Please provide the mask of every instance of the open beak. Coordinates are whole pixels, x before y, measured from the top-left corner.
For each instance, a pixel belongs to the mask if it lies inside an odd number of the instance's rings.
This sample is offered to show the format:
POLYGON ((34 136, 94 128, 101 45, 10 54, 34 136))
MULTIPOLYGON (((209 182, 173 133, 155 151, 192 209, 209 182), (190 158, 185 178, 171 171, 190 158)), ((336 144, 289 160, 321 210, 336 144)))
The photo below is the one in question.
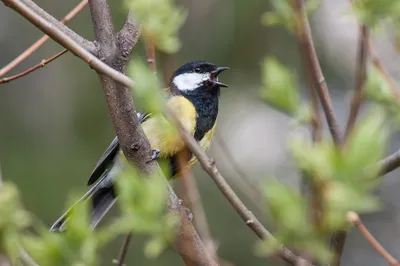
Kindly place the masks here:
POLYGON ((229 67, 217 67, 217 69, 215 71, 211 72, 210 78, 210 82, 215 86, 224 87, 228 87, 227 85, 223 83, 218 81, 218 75, 222 72, 229 69, 229 67))

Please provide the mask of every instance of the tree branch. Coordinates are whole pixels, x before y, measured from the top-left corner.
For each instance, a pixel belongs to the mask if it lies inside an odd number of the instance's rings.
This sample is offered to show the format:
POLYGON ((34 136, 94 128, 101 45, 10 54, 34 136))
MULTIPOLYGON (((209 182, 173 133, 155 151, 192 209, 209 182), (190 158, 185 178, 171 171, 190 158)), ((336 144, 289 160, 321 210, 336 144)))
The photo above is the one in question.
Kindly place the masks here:
POLYGON ((392 256, 389 253, 373 236, 364 225, 361 220, 359 216, 356 212, 351 211, 347 213, 347 220, 352 224, 357 226, 361 233, 367 240, 376 250, 390 265, 395 266, 400 266, 400 263, 392 256))
MULTIPOLYGON (((51 22, 47 21, 33 11, 21 1, 13 0, 1 0, 66 48, 85 61, 93 68, 100 73, 111 77, 120 84, 124 85, 121 90, 117 90, 116 87, 109 87, 103 84, 105 89, 105 93, 113 121, 121 147, 127 159, 134 164, 144 173, 151 173, 155 171, 160 171, 157 162, 144 163, 150 157, 151 151, 151 147, 138 122, 134 110, 132 101, 127 102, 124 98, 118 103, 117 98, 131 97, 128 90, 123 88, 133 87, 134 83, 130 78, 105 64, 87 51, 57 28, 52 26, 51 22)), ((271 238, 272 236, 262 225, 257 219, 245 206, 226 182, 219 172, 215 165, 200 147, 194 138, 179 124, 185 141, 190 149, 196 156, 203 167, 210 175, 231 204, 250 228, 262 239, 271 238)), ((188 221, 180 202, 170 186, 167 184, 168 196, 168 207, 171 212, 181 214, 181 231, 179 234, 179 240, 177 244, 177 249, 181 255, 190 258, 196 258, 197 262, 203 265, 218 265, 206 250, 192 224, 188 221)), ((287 248, 282 246, 279 252, 280 257, 290 263, 295 264, 300 258, 287 248)))
POLYGON ((217 134, 215 142, 213 143, 217 143, 226 158, 229 162, 233 170, 237 173, 238 177, 230 179, 234 182, 234 186, 241 190, 245 196, 260 210, 264 209, 260 205, 261 200, 260 196, 260 192, 258 188, 250 182, 245 180, 249 179, 241 169, 238 163, 235 159, 224 140, 223 137, 219 137, 217 134))
POLYGON ((318 94, 333 140, 335 143, 340 145, 341 141, 341 134, 329 93, 325 78, 322 72, 313 42, 310 26, 304 4, 304 0, 294 0, 294 12, 296 17, 295 22, 299 24, 296 25, 298 32, 297 32, 300 48, 309 63, 310 68, 309 69, 313 84, 318 94))
MULTIPOLYGON (((190 150, 197 158, 203 169, 208 173, 222 193, 249 228, 250 228, 262 239, 269 239, 273 238, 270 232, 264 227, 253 213, 249 210, 232 189, 220 173, 216 166, 215 160, 208 157, 205 152, 201 149, 196 141, 190 133, 178 122, 182 135, 187 146, 190 150)), ((297 263, 300 258, 290 250, 282 245, 278 253, 279 257, 293 265, 297 263)))
MULTIPOLYGON (((73 53, 86 61, 90 66, 98 71, 100 76, 103 89, 116 132, 122 149, 127 159, 134 164, 144 174, 148 174, 161 171, 156 161, 146 163, 151 154, 151 147, 138 121, 129 89, 134 83, 130 78, 121 73, 125 70, 128 59, 121 56, 117 58, 111 64, 114 68, 108 66, 83 48, 61 30, 53 25, 52 21, 47 21, 28 6, 23 1, 11 0, 1 0, 15 10, 36 26, 73 53), (108 76, 114 77, 112 80, 108 76)), ((165 180, 168 197, 168 207, 170 212, 181 217, 181 225, 176 246, 177 250, 183 257, 191 259, 202 265, 209 266, 213 266, 218 265, 210 254, 206 250, 197 233, 193 226, 188 220, 187 215, 178 198, 166 180, 165 180)))
POLYGON ((201 197, 199 192, 197 186, 195 178, 192 173, 187 164, 188 153, 187 149, 178 155, 178 161, 180 169, 182 179, 184 194, 184 198, 187 202, 188 207, 193 213, 194 218, 194 222, 199 233, 207 249, 214 258, 219 261, 217 254, 217 248, 212 238, 209 228, 205 212, 201 201, 201 197))
POLYGON ((357 57, 356 72, 356 79, 355 90, 351 102, 351 107, 350 112, 347 123, 344 139, 346 140, 354 127, 363 98, 363 91, 366 79, 367 71, 367 65, 369 41, 369 34, 366 25, 360 25, 359 34, 359 44, 357 57))
POLYGON ((40 68, 44 67, 45 66, 67 52, 69 50, 65 49, 64 50, 51 57, 47 59, 43 59, 40 63, 24 71, 12 76, 0 79, 0 84, 5 83, 7 83, 20 78, 29 74, 40 68))
MULTIPOLYGON (((50 38, 46 35, 44 35, 27 49, 7 65, 1 69, 0 70, 0 77, 2 77, 27 58, 47 41, 50 38)), ((61 20, 60 21, 61 24, 65 24, 81 11, 87 5, 88 1, 89 0, 83 0, 76 6, 61 20)))
POLYGON ((89 0, 89 7, 90 11, 95 34, 96 40, 100 46, 100 58, 104 58, 103 61, 107 62, 114 59, 117 48, 116 35, 115 37, 114 26, 112 20, 110 8, 107 0, 89 0))
POLYGON ((400 150, 397 150, 397 151, 387 157, 383 159, 377 163, 379 170, 380 168, 378 176, 384 175, 400 167, 400 150))
POLYGON ((131 240, 132 234, 133 233, 128 233, 125 238, 124 242, 121 249, 119 257, 117 261, 113 261, 119 266, 123 266, 124 264, 125 259, 127 254, 128 248, 129 245, 131 240))
MULTIPOLYGON (((30 0, 20 0, 21 4, 25 5, 31 9, 37 14, 52 24, 53 27, 55 27, 72 39, 76 42, 86 50, 95 55, 96 55, 97 51, 97 47, 96 47, 95 43, 88 40, 79 35, 66 26, 61 23, 56 19, 41 8, 32 1, 30 0)), ((9 1, 3 1, 7 7, 9 1)))
POLYGON ((120 31, 117 34, 117 40, 119 44, 119 47, 120 57, 125 59, 126 58, 130 58, 131 52, 138 40, 141 32, 141 29, 135 19, 132 12, 129 12, 127 19, 120 31))

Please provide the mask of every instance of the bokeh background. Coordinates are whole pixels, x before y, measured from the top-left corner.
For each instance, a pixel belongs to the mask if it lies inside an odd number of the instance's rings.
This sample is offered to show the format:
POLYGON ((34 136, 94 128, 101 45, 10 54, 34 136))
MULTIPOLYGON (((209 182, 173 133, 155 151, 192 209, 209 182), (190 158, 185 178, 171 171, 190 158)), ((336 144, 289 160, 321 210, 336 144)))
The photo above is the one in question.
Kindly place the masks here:
MULTIPOLYGON (((264 28, 260 22, 261 13, 270 10, 270 1, 256 0, 249 1, 235 0, 182 0, 177 3, 187 9, 189 14, 188 19, 180 34, 183 46, 179 52, 168 59, 168 64, 174 68, 189 60, 201 59, 232 67, 230 71, 223 74, 220 78, 231 87, 222 91, 217 140, 209 153, 216 159, 222 173, 252 210, 268 225, 263 208, 254 189, 266 178, 274 177, 293 186, 298 186, 298 176, 293 167, 287 149, 287 141, 294 129, 290 119, 270 108, 258 99, 260 85, 260 64, 266 55, 274 55, 296 70, 299 82, 299 89, 305 93, 296 42, 283 28, 264 28), (226 157, 227 150, 221 148, 221 137, 234 158, 235 164, 226 157), (246 187, 239 181, 245 181, 246 187), (237 174, 236 167, 242 174, 237 174)), ((113 138, 114 133, 97 75, 85 63, 68 53, 48 66, 30 75, 0 87, 0 159, 3 178, 15 182, 20 188, 26 207, 49 226, 61 213, 70 192, 84 193, 87 178, 103 151, 113 138)), ((349 14, 348 0, 323 0, 319 9, 312 17, 311 22, 318 52, 340 122, 342 127, 348 111, 348 99, 354 84, 354 66, 357 37, 357 23, 349 14)), ((212 233, 219 246, 219 256, 237 265, 279 265, 279 260, 268 260, 254 256, 254 248, 257 238, 253 232, 247 228, 220 193, 209 177, 197 166, 194 172, 199 186, 212 233)), ((400 187, 399 171, 395 171, 384 178, 381 186, 376 192, 381 196, 384 208, 380 212, 364 216, 363 220, 376 238, 396 257, 400 257, 400 206, 398 198, 400 187)), ((43 34, 13 11, 1 4, 0 9, 0 65, 1 68, 43 34)), ((385 261, 376 253, 356 230, 352 230, 347 240, 342 265, 386 265, 385 261)), ((158 260, 147 260, 142 253, 142 238, 135 236, 127 261, 129 265, 183 265, 179 256, 172 250, 167 250, 158 260)), ((390 27, 384 29, 375 40, 377 51, 395 79, 400 78, 398 67, 399 57, 394 51, 390 27)), ((35 54, 15 69, 14 74, 54 54, 62 49, 56 42, 49 41, 35 54)), ((57 18, 61 18, 79 1, 36 0, 38 4, 57 18)), ((87 8, 67 25, 90 40, 94 36, 89 12, 87 8)), ((126 16, 122 1, 110 1, 116 28, 120 28, 126 16)), ((102 252, 102 265, 110 265, 112 259, 117 256, 122 239, 120 238, 102 252)), ((395 134, 389 150, 397 150, 400 144, 395 134)), ((144 56, 142 44, 135 49, 134 54, 144 56)), ((179 190, 180 181, 176 181, 173 185, 179 190)), ((159 57, 159 66, 166 62, 159 57)))

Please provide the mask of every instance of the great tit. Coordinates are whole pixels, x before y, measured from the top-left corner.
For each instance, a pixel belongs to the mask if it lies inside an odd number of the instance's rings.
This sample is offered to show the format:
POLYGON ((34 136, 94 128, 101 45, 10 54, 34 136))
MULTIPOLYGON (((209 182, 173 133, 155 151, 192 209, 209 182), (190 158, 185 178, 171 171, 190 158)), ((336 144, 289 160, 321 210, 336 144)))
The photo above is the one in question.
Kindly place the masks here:
MULTIPOLYGON (((176 115, 185 128, 193 135, 203 149, 207 150, 210 146, 214 135, 218 111, 220 88, 228 86, 218 80, 218 75, 229 67, 218 67, 214 64, 203 61, 194 61, 185 64, 175 71, 170 80, 169 84, 167 105, 176 115)), ((94 184, 79 201, 91 199, 92 208, 91 225, 94 228, 114 204, 117 197, 113 184, 116 177, 127 162, 119 146, 117 136, 103 154, 89 177, 88 185, 94 184)), ((169 167, 170 178, 174 178, 179 171, 177 157, 180 152, 186 149, 185 145, 179 134, 171 136, 170 130, 165 128, 162 116, 138 113, 138 117, 144 131, 153 149, 152 159, 160 159, 167 160, 169 167)), ((66 229, 69 214, 72 210, 72 206, 51 227, 50 231, 62 231, 66 229)), ((195 157, 189 154, 188 165, 192 166, 196 161, 195 157)))

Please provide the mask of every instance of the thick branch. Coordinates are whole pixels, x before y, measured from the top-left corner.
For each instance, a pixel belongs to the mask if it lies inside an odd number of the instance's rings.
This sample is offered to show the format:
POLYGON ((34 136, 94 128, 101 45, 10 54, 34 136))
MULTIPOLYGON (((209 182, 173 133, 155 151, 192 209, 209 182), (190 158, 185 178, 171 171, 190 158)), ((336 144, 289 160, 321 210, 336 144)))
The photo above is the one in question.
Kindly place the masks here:
MULTIPOLYGON (((28 6, 21 1, 13 0, 1 0, 66 48, 86 61, 90 66, 98 71, 101 77, 101 81, 113 122, 122 150, 129 161, 135 164, 142 173, 147 174, 161 171, 156 162, 144 163, 149 159, 151 152, 151 147, 138 121, 131 96, 128 88, 133 86, 133 81, 128 77, 121 73, 126 66, 127 61, 117 57, 112 64, 116 70, 108 66, 84 49, 76 42, 55 26, 50 22, 45 20, 28 6), (113 77, 112 79, 100 74, 102 74, 113 77)), ((178 198, 166 180, 166 188, 168 191, 168 207, 170 212, 181 216, 181 227, 178 236, 178 240, 176 244, 177 249, 181 256, 194 260, 202 265, 209 266, 218 265, 206 250, 197 233, 192 224, 188 221, 186 212, 182 207, 178 198)))
MULTIPOLYGON (((104 90, 108 101, 117 104, 109 106, 113 120, 116 119, 116 111, 120 112, 118 118, 114 123, 120 143, 125 155, 129 161, 135 163, 140 170, 145 173, 150 173, 160 170, 156 162, 145 163, 151 153, 150 145, 140 126, 134 113, 132 101, 128 103, 122 98, 124 104, 114 102, 119 97, 131 97, 125 87, 133 87, 134 83, 130 78, 110 67, 85 50, 80 45, 70 38, 57 28, 52 26, 52 23, 45 20, 21 2, 16 0, 2 0, 32 23, 73 53, 83 59, 93 68, 100 73, 108 75, 123 86, 123 90, 119 91, 113 86, 104 90)), ((225 196, 249 227, 262 239, 271 238, 272 236, 262 225, 257 219, 245 206, 226 182, 219 172, 215 165, 200 147, 194 138, 180 125, 183 133, 184 139, 190 149, 196 156, 204 168, 211 176, 225 196)), ((181 255, 196 259, 196 261, 202 265, 218 265, 206 251, 192 224, 188 222, 187 217, 183 208, 181 208, 180 202, 170 186, 167 184, 168 196, 168 205, 171 212, 181 212, 181 217, 185 217, 181 226, 177 248, 181 255)), ((282 246, 279 253, 282 258, 290 263, 295 264, 300 258, 288 249, 282 246)))
POLYGON ((122 28, 117 34, 117 40, 119 44, 119 47, 120 57, 126 59, 130 58, 131 53, 137 42, 139 38, 141 32, 141 28, 139 27, 137 22, 136 22, 132 12, 129 12, 127 19, 122 28))
MULTIPOLYGON (((76 42, 86 50, 93 54, 97 54, 97 49, 96 45, 92 42, 84 38, 73 31, 66 26, 61 23, 55 18, 49 14, 33 2, 34 1, 28 0, 20 0, 19 2, 33 10, 34 12, 51 23, 53 27, 55 27, 61 31, 76 42)), ((7 5, 13 1, 3 1, 4 4, 7 5)))
POLYGON ((110 8, 107 0, 89 0, 89 6, 96 39, 96 40, 100 46, 101 52, 100 57, 104 57, 106 62, 108 62, 108 59, 113 59, 117 48, 116 38, 114 30, 114 26, 112 20, 110 8))

